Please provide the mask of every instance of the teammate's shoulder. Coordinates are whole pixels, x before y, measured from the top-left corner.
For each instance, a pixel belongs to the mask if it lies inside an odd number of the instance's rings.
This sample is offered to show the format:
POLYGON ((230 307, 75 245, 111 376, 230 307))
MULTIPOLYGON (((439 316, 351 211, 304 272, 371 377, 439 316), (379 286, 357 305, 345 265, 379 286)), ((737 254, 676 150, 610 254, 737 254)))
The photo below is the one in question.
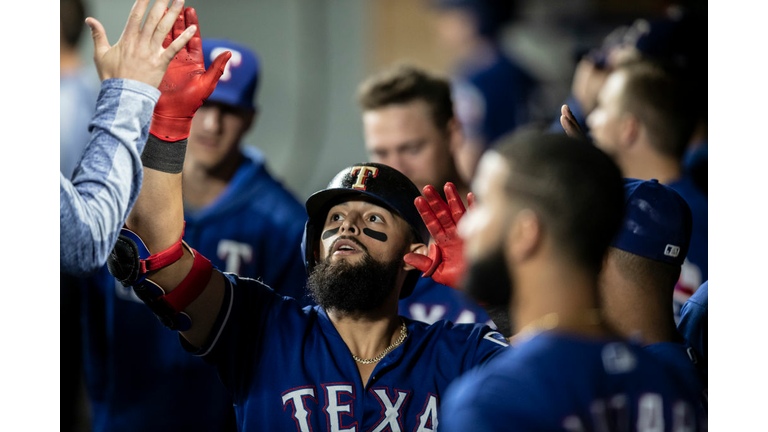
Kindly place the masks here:
POLYGON ((697 306, 706 310, 708 306, 708 281, 705 281, 693 294, 686 302, 686 304, 691 304, 688 306, 697 306))
POLYGON ((683 175, 682 177, 675 181, 669 183, 668 186, 677 192, 686 202, 689 206, 694 216, 699 215, 706 214, 708 209, 708 201, 707 197, 696 185, 692 178, 687 175, 683 175))
POLYGON ((479 340, 483 339, 488 340, 502 346, 508 346, 507 340, 497 331, 486 324, 480 323, 468 323, 456 324, 448 320, 439 320, 432 324, 430 324, 405 318, 412 324, 417 331, 430 336, 459 342, 464 344, 472 340, 479 340))

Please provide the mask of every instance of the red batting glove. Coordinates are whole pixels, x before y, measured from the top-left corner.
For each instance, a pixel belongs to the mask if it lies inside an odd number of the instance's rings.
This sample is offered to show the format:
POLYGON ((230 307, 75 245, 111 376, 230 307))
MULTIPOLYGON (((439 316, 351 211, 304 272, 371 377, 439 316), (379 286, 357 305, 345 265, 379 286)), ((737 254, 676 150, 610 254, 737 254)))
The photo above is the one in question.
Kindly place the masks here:
POLYGON ((164 141, 177 141, 188 137, 192 120, 196 111, 213 91, 231 55, 229 51, 220 54, 206 72, 205 67, 198 21, 195 10, 190 7, 184 9, 175 22, 172 29, 164 39, 163 48, 167 46, 190 25, 197 25, 197 31, 187 45, 179 51, 170 64, 159 87, 161 95, 155 107, 149 132, 164 141))
MULTIPOLYGON (((453 288, 458 288, 464 274, 466 266, 463 254, 463 241, 459 236, 457 230, 457 224, 465 212, 465 208, 454 185, 450 182, 443 186, 448 203, 444 202, 432 185, 425 186, 423 190, 424 197, 417 197, 414 202, 435 242, 430 246, 428 256, 413 253, 405 254, 404 261, 409 264, 424 272, 422 277, 431 277, 437 282, 453 288)), ((468 197, 470 204, 474 197, 471 193, 468 197)))

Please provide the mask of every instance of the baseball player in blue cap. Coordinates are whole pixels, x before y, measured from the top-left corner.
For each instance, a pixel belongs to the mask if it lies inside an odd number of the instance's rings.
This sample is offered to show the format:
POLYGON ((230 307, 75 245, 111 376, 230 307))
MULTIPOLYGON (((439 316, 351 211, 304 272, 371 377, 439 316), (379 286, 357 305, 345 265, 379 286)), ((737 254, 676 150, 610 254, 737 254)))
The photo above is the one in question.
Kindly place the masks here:
MULTIPOLYGON (((185 228, 183 240, 194 245, 219 269, 246 277, 257 277, 281 294, 295 298, 305 304, 309 302, 304 293, 306 278, 300 246, 306 217, 304 208, 269 172, 259 149, 241 144, 242 138, 254 123, 258 112, 254 102, 259 82, 260 66, 256 56, 247 46, 227 40, 202 39, 201 44, 205 67, 209 67, 219 55, 228 51, 231 56, 213 93, 202 104, 190 124, 187 153, 183 166, 185 228)), ((176 333, 167 330, 146 308, 134 292, 111 276, 105 267, 98 275, 84 282, 84 311, 86 372, 89 393, 92 404, 95 431, 137 430, 146 431, 176 430, 199 431, 235 430, 235 421, 232 400, 215 371, 201 359, 191 356, 180 347, 176 333)), ((155 157, 151 147, 143 158, 155 157)))
POLYGON ((232 55, 215 90, 203 103, 192 120, 183 174, 185 226, 185 240, 195 245, 201 253, 211 257, 212 263, 223 271, 236 273, 246 277, 258 277, 279 292, 308 304, 303 288, 306 281, 299 247, 306 217, 304 208, 287 189, 271 176, 262 153, 255 147, 242 144, 242 139, 256 121, 258 109, 254 102, 260 77, 260 64, 254 52, 246 46, 232 41, 219 39, 203 39, 202 43, 206 68, 220 53, 229 51, 232 55))
MULTIPOLYGON (((436 430, 441 394, 453 378, 507 349, 505 340, 487 326, 441 322, 430 325, 397 316, 398 299, 409 294, 421 273, 403 261, 405 253, 426 253, 429 234, 413 203, 420 191, 401 173, 382 164, 362 163, 345 168, 322 190, 310 197, 306 203, 307 216, 303 240, 305 264, 309 273, 309 288, 318 305, 303 307, 294 299, 282 296, 261 282, 215 269, 207 258, 183 240, 182 176, 161 162, 184 160, 185 140, 166 137, 152 134, 147 145, 157 151, 144 161, 148 173, 145 186, 114 251, 109 267, 113 274, 132 288, 165 325, 181 332, 182 346, 215 365, 236 406, 238 430, 436 430)), ((189 69, 189 75, 176 75, 172 88, 184 89, 183 95, 166 113, 171 123, 186 117, 199 98, 196 74, 203 66, 199 61, 177 66, 189 69)), ((266 250, 259 253, 270 254, 281 250, 266 250)), ((261 221, 244 221, 257 226, 261 221)), ((173 403, 165 400, 159 408, 173 403)))
MULTIPOLYGON (((691 240, 674 293, 675 316, 678 321, 680 307, 708 277, 708 207, 707 198, 699 189, 692 178, 683 170, 682 159, 695 124, 689 104, 678 78, 655 64, 647 62, 633 62, 619 67, 611 73, 599 94, 597 107, 586 117, 595 145, 610 155, 621 169, 624 177, 648 180, 654 178, 675 190, 688 204, 692 215, 691 240)), ((564 105, 561 120, 567 133, 580 135, 579 126, 571 112, 564 105)))
POLYGON ((624 220, 606 255, 599 282, 605 317, 623 337, 633 339, 686 380, 687 385, 702 395, 702 401, 706 404, 703 373, 698 370, 701 360, 695 351, 677 331, 674 318, 672 294, 689 248, 691 228, 691 215, 689 207, 678 193, 654 179, 647 181, 635 179, 624 179, 625 197, 626 201, 624 220))
POLYGON ((505 139, 484 155, 473 187, 477 200, 458 225, 470 267, 465 289, 481 302, 507 304, 516 332, 510 349, 453 382, 444 399, 440 423, 442 431, 566 430, 570 431, 615 430, 646 431, 706 430, 705 414, 694 391, 652 355, 616 334, 600 312, 598 277, 605 253, 621 222, 624 202, 620 171, 609 157, 590 144, 559 134, 545 135, 524 134, 505 139), (496 284, 487 284, 489 276, 496 276, 496 284))

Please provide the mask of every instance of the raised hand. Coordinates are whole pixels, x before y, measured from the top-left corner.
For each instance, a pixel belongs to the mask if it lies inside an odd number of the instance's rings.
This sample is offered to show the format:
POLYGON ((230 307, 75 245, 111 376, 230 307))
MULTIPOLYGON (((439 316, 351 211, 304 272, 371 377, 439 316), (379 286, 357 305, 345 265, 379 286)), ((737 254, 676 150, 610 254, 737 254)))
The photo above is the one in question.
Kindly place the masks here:
POLYGON ((94 62, 101 80, 116 78, 131 79, 157 87, 160 83, 172 59, 194 35, 197 29, 193 26, 178 34, 171 43, 163 44, 172 27, 175 19, 182 9, 185 0, 175 0, 166 14, 166 1, 157 0, 150 11, 143 26, 141 22, 150 0, 136 0, 132 8, 122 35, 115 45, 110 46, 103 25, 93 17, 86 18, 86 24, 90 27, 94 43, 94 62))
MULTIPOLYGON (((447 204, 430 184, 423 188, 423 197, 416 198, 414 202, 435 242, 429 246, 429 256, 412 253, 407 254, 403 257, 406 263, 415 267, 424 273, 422 277, 431 277, 437 282, 454 288, 458 287, 464 274, 466 267, 463 254, 463 240, 459 237, 456 226, 465 212, 465 208, 454 185, 449 182, 444 187, 447 204)), ((468 203, 472 204, 474 197, 470 192, 468 196, 468 203)))
POLYGON ((197 15, 193 8, 185 8, 182 14, 177 15, 172 31, 165 38, 163 46, 171 46, 177 37, 186 33, 191 28, 197 29, 188 44, 180 49, 171 62, 160 84, 161 96, 154 110, 150 133, 166 141, 177 141, 188 137, 194 114, 204 101, 214 90, 225 68, 227 62, 231 56, 231 52, 227 51, 219 55, 206 72, 197 15))
POLYGON ((567 135, 572 138, 581 139, 586 139, 577 121, 567 105, 563 105, 561 108, 561 113, 560 122, 567 135))

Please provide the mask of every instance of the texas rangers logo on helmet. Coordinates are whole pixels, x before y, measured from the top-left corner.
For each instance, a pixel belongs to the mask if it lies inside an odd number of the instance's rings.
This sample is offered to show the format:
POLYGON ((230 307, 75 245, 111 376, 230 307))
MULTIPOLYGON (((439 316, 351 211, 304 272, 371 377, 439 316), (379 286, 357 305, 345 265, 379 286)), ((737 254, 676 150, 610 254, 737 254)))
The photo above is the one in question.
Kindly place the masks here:
POLYGON ((351 187, 358 190, 367 190, 366 182, 369 177, 376 177, 378 174, 378 168, 369 166, 354 166, 351 170, 349 175, 352 177, 357 175, 355 183, 351 187), (366 175, 371 172, 371 176, 366 175))

